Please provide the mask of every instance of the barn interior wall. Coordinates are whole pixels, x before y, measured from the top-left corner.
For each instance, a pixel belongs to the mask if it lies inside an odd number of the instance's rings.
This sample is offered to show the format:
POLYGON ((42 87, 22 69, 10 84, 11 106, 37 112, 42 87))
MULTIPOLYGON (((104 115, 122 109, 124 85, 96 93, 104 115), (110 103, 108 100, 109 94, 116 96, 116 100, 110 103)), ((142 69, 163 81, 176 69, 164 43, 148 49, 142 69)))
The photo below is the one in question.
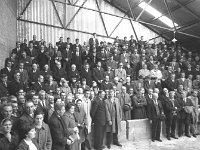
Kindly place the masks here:
POLYGON ((13 0, 0 0, 0 21, 1 19, 0 28, 0 51, 1 49, 0 58, 0 68, 2 68, 4 66, 5 58, 9 56, 10 51, 15 47, 16 41, 17 30, 16 23, 17 5, 17 1, 13 0))
MULTIPOLYGON (((44 39, 48 43, 50 42, 54 44, 58 41, 60 36, 64 37, 65 42, 68 36, 71 38, 71 42, 74 42, 76 38, 79 38, 81 45, 84 42, 88 42, 88 40, 93 32, 97 33, 99 41, 104 41, 113 42, 113 38, 114 38, 118 35, 122 40, 126 35, 129 40, 130 34, 135 36, 129 19, 123 19, 116 29, 115 31, 114 29, 120 21, 121 18, 105 14, 102 14, 102 19, 98 11, 99 10, 123 17, 125 14, 110 5, 103 0, 97 0, 99 7, 97 7, 96 0, 70 0, 73 5, 76 1, 76 6, 82 6, 93 10, 89 10, 82 8, 76 7, 69 5, 64 4, 69 2, 66 0, 59 0, 54 2, 55 8, 51 0, 32 0, 29 6, 21 17, 21 20, 17 20, 18 36, 18 40, 22 42, 24 38, 31 40, 33 35, 37 35, 37 40, 44 39), (101 22, 103 17, 104 22, 105 23, 101 22), (56 13, 55 7, 58 11, 56 13), (58 15, 61 19, 59 21, 58 15), (63 29, 65 28, 70 30, 63 29)), ((144 35, 146 40, 156 37, 158 35, 142 25, 134 21, 133 23, 136 29, 138 36, 144 35)), ((18 16, 22 12, 29 0, 18 0, 18 16)), ((158 37, 157 41, 161 41, 162 39, 158 37)))

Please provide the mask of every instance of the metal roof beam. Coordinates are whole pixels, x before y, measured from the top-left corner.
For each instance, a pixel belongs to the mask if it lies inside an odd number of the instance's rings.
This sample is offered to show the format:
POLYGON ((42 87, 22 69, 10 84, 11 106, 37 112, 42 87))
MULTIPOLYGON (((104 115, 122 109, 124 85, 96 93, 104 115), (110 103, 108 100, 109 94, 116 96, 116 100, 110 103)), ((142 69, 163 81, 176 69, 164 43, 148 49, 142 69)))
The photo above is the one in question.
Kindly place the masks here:
POLYGON ((75 17, 79 12, 83 6, 87 1, 88 0, 84 0, 84 1, 80 7, 79 8, 74 15, 70 20, 66 26, 65 28, 69 28, 68 27, 74 19, 75 17))
POLYGON ((146 9, 152 1, 153 0, 149 0, 149 2, 147 4, 142 10, 138 16, 135 20, 138 21, 146 9))
POLYGON ((131 18, 130 17, 130 22, 135 35, 137 42, 139 41, 138 37, 136 32, 131 18))
MULTIPOLYGON (((124 18, 122 18, 120 20, 113 30, 110 34, 109 36, 113 36, 112 35, 119 25, 120 25, 124 18)), ((127 15, 125 13, 124 17, 127 15)))
POLYGON ((24 13, 32 1, 33 0, 29 0, 29 2, 28 2, 23 10, 18 17, 18 19, 21 18, 21 17, 24 13))
POLYGON ((176 27, 174 21, 174 19, 171 13, 171 9, 170 11, 167 1, 168 0, 164 0, 165 5, 167 9, 170 16, 170 18, 173 24, 174 29, 176 32, 176 27))
POLYGON ((56 7, 54 2, 55 1, 51 0, 53 7, 56 13, 56 14, 61 26, 64 28, 64 26, 62 22, 56 7))
POLYGON ((99 11, 99 14, 103 24, 103 26, 105 30, 107 36, 109 36, 107 31, 103 17, 101 11, 97 0, 96 0, 96 4, 99 11))
MULTIPOLYGON (((165 16, 167 16, 169 14, 167 10, 166 12, 162 13, 163 14, 159 17, 153 19, 147 22, 153 23, 151 22, 154 22, 156 20, 157 20, 162 17, 165 16)), ((170 9, 171 12, 173 12, 181 8, 181 6, 179 5, 177 6, 173 7, 175 8, 170 9)), ((191 3, 197 0, 187 0, 189 1, 185 3, 184 6, 186 6, 191 3)))
POLYGON ((186 6, 181 3, 177 0, 175 0, 178 4, 179 5, 185 10, 189 13, 194 17, 198 19, 199 20, 200 20, 200 16, 199 16, 196 14, 186 6))
POLYGON ((135 17, 131 8, 130 2, 131 1, 127 0, 127 3, 129 7, 129 11, 131 12, 131 16, 135 21, 135 17))

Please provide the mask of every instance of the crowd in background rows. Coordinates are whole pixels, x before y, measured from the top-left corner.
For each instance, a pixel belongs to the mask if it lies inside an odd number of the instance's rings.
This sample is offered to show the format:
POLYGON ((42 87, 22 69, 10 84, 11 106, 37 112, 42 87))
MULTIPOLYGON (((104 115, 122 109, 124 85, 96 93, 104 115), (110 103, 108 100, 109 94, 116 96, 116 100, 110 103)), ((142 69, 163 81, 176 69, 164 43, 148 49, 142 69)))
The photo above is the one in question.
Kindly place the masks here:
POLYGON ((157 140, 161 142, 160 136, 161 122, 165 120, 166 124, 166 138, 171 141, 171 137, 177 139, 175 132, 177 128, 179 138, 184 132, 187 137, 196 136, 198 132, 197 128, 199 113, 200 60, 199 55, 191 52, 183 51, 181 45, 165 41, 158 43, 155 42, 151 44, 143 40, 143 36, 138 42, 131 36, 129 40, 125 37, 121 41, 117 36, 113 43, 108 43, 104 41, 99 42, 95 32, 90 39, 81 46, 78 38, 73 45, 68 37, 66 43, 62 36, 54 47, 51 43, 47 44, 44 40, 37 41, 35 34, 32 41, 27 42, 26 38, 22 43, 17 42, 9 57, 5 59, 5 67, 1 69, 0 82, 1 113, 0 150, 16 150, 14 149, 22 150, 27 147, 31 150, 68 150, 91 149, 92 145, 96 150, 100 150, 104 148, 103 144, 104 132, 106 133, 106 145, 109 149, 112 143, 122 147, 118 140, 122 120, 141 119, 149 118, 152 125, 152 141, 157 140), (91 135, 92 125, 93 124, 94 135, 91 135))

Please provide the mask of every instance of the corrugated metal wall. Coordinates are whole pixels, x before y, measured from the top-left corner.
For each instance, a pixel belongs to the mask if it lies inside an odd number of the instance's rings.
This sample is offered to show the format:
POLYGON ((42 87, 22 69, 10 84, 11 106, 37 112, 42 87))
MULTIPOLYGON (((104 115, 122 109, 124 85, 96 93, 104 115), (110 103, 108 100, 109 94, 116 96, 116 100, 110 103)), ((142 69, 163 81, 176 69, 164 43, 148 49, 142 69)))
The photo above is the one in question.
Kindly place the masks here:
POLYGON ((16 45, 16 32, 17 34, 16 15, 17 15, 16 12, 17 8, 16 7, 16 1, 14 2, 10 0, 0 0, 0 36, 0 69, 4 67, 4 63, 6 58, 8 57, 10 52, 16 45))
MULTIPOLYGON (((103 35, 98 37, 99 40, 104 40, 112 42, 114 37, 119 36, 121 39, 125 36, 130 37, 130 35, 134 35, 134 33, 129 20, 123 19, 120 24, 114 32, 113 31, 117 24, 120 22, 121 18, 112 16, 106 14, 102 14, 102 18, 103 18, 108 35, 112 33, 111 38, 107 38, 106 32, 101 18, 99 12, 96 4, 96 0, 88 0, 84 3, 85 0, 71 0, 72 5, 76 2, 76 6, 83 6, 97 11, 88 10, 83 8, 76 7, 69 5, 64 4, 69 2, 66 0, 57 0, 60 2, 55 2, 55 7, 57 8, 62 24, 59 20, 51 0, 32 0, 29 6, 21 17, 22 20, 17 20, 18 33, 17 33, 19 41, 23 41, 24 37, 31 41, 33 35, 37 35, 38 39, 39 40, 43 39, 48 42, 52 42, 54 45, 61 35, 66 40, 67 37, 70 37, 72 42, 77 38, 79 38, 82 44, 85 40, 87 43, 92 34, 89 34, 95 32, 99 35, 103 35), (68 30, 63 29, 61 24, 65 27, 67 26, 68 30), (79 11, 74 18, 74 16, 78 9, 79 11)), ((138 36, 139 38, 142 34, 146 40, 157 36, 156 34, 137 22, 133 22, 138 36)), ((125 14, 110 5, 102 0, 97 0, 101 11, 106 12, 117 15, 123 17, 125 14)), ((18 0, 18 16, 23 11, 29 0, 18 0)), ((161 41, 161 38, 157 39, 157 40, 161 41)))

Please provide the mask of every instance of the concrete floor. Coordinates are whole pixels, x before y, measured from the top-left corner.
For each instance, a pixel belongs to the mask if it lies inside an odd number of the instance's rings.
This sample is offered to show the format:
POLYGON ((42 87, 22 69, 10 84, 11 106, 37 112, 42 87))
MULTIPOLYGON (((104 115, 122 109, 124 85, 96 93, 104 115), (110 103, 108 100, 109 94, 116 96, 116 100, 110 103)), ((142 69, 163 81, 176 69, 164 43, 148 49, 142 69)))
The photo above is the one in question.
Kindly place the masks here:
MULTIPOLYGON (((120 144, 124 145, 122 147, 118 147, 114 145, 111 145, 111 149, 109 150, 200 150, 200 136, 196 137, 198 138, 191 137, 193 138, 182 137, 178 139, 173 139, 169 141, 167 139, 163 138, 163 142, 157 142, 159 141, 151 142, 150 140, 146 140, 134 142, 127 141, 120 144)), ((106 147, 104 150, 108 150, 106 147)))

